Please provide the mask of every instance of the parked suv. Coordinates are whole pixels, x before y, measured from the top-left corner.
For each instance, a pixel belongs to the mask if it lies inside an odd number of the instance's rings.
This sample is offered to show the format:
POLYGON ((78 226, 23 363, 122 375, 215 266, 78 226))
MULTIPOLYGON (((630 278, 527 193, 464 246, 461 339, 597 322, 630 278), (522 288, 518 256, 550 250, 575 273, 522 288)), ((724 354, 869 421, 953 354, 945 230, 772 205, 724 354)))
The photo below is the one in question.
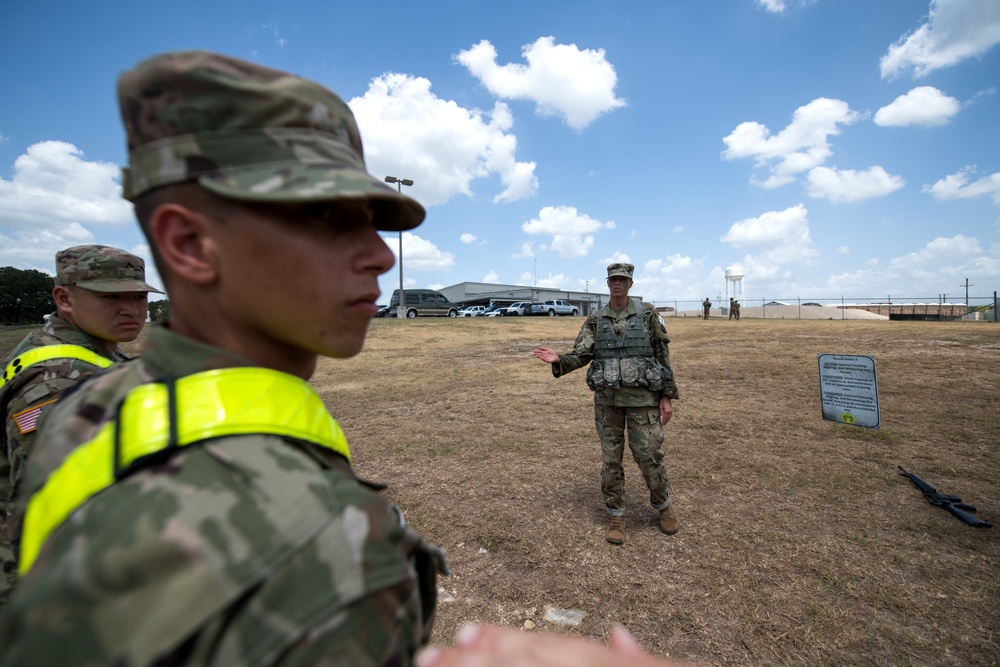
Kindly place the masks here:
POLYGON ((529 314, 531 306, 531 301, 519 301, 521 302, 516 302, 507 307, 504 311, 504 316, 508 316, 525 315, 529 314))
POLYGON ((482 305, 476 305, 472 306, 467 306, 461 309, 458 313, 459 316, 466 317, 474 317, 478 316, 482 314, 486 311, 486 307, 482 305))
MULTIPOLYGON (((406 289, 404 293, 404 310, 407 318, 414 318, 418 316, 437 316, 458 317, 459 305, 450 301, 440 293, 434 290, 424 289, 406 289)), ((399 289, 393 291, 389 306, 390 312, 395 312, 399 304, 399 289)))

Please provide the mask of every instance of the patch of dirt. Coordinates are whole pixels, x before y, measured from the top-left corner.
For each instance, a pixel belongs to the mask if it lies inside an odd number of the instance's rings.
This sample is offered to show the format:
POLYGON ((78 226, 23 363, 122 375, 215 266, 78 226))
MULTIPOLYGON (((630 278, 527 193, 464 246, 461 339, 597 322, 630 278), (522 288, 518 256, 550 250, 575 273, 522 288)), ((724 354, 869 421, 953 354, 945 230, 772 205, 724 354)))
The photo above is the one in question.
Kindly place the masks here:
POLYGON ((712 665, 870 664, 875 665, 990 665, 998 660, 1000 532, 972 529, 928 502, 895 468, 901 464, 944 492, 961 496, 995 522, 1000 520, 1000 420, 995 351, 1000 329, 989 323, 774 320, 666 318, 681 397, 665 430, 665 452, 681 531, 670 538, 660 533, 639 472, 626 455, 627 539, 619 548, 604 541, 606 519, 599 492, 600 460, 591 401, 582 370, 557 380, 529 351, 540 344, 563 352, 571 349, 583 318, 374 321, 365 351, 351 361, 324 361, 314 381, 349 435, 359 474, 390 483, 388 493, 427 539, 446 548, 454 574, 440 583, 452 600, 441 604, 433 643, 445 645, 464 622, 479 621, 576 634, 602 640, 612 623, 625 624, 649 651, 712 665), (872 431, 821 420, 817 354, 862 354, 876 357, 883 429, 872 431), (544 620, 545 605, 586 613, 579 627, 544 620))

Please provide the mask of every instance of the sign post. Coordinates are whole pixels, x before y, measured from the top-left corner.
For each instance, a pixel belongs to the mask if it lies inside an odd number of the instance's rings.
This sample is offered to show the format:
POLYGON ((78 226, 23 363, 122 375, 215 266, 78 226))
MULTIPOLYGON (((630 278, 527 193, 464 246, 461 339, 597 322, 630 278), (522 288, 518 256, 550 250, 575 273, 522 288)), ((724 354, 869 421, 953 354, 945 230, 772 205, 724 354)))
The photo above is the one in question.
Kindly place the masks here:
POLYGON ((850 425, 876 429, 880 428, 880 418, 875 361, 874 357, 857 355, 818 354, 818 362, 823 419, 850 425))

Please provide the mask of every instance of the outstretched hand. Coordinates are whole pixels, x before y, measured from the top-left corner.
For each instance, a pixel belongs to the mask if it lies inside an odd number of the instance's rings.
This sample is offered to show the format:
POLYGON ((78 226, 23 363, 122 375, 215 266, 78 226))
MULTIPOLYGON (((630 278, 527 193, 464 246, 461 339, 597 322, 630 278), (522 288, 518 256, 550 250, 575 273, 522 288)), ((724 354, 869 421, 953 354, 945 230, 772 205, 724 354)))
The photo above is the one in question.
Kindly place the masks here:
POLYGON ((541 347, 532 351, 533 356, 547 363, 555 363, 559 361, 559 355, 549 348, 541 347))
POLYGON ((417 658, 417 667, 677 667, 682 667, 684 663, 665 660, 646 655, 625 628, 616 627, 611 630, 608 647, 589 640, 544 632, 531 633, 494 626, 474 626, 463 627, 456 637, 454 648, 447 649, 431 648, 420 653, 417 658))

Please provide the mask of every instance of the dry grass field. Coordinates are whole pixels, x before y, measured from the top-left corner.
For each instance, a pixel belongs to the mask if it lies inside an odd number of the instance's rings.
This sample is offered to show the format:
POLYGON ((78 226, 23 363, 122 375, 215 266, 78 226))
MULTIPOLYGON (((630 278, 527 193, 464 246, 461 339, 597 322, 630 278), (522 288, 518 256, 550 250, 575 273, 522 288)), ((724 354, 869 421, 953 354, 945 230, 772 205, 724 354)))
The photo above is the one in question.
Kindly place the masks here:
MULTIPOLYGON (((589 391, 582 370, 557 380, 529 351, 541 344, 564 352, 572 346, 582 318, 519 318, 373 320, 365 350, 352 360, 322 361, 312 381, 348 434, 359 475, 390 484, 387 492, 428 540, 445 548, 454 574, 444 580, 434 643, 448 644, 458 626, 472 620, 576 634, 602 640, 610 623, 623 623, 650 652, 716 665, 994 665, 1000 663, 1000 528, 974 529, 927 503, 913 484, 897 474, 897 464, 979 508, 979 516, 1000 524, 1000 326, 988 323, 785 320, 667 318, 673 363, 682 396, 666 429, 665 450, 681 531, 671 538, 659 533, 640 474, 627 460, 627 539, 622 547, 607 544, 599 487, 600 461, 589 391), (882 427, 876 431, 835 424, 821 419, 817 359, 819 353, 872 355, 876 358, 882 427), (585 612, 582 623, 572 628, 544 619, 546 606, 585 612)), ((24 333, 0 332, 0 354, 24 333)))

